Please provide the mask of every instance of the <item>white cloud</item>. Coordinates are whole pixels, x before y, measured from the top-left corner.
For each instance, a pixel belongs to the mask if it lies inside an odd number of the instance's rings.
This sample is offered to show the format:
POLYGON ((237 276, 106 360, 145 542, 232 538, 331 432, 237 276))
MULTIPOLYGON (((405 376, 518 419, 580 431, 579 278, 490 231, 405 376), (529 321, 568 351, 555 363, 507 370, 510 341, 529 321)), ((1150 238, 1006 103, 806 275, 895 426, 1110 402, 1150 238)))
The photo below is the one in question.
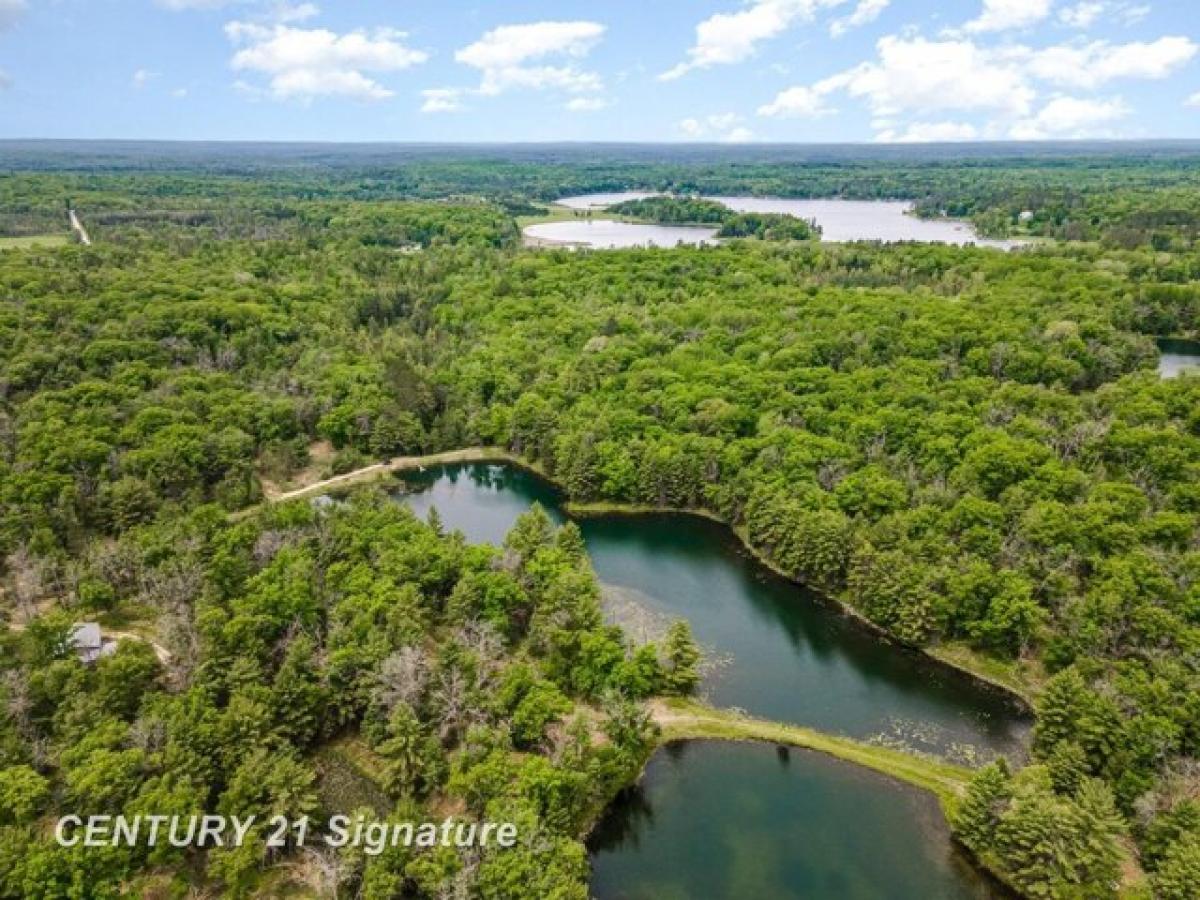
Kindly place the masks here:
POLYGON ((879 61, 865 63, 817 84, 813 89, 823 96, 842 89, 852 97, 864 99, 876 116, 893 116, 908 112, 923 114, 949 110, 983 110, 1014 115, 1025 115, 1037 95, 1017 65, 965 40, 930 41, 922 37, 903 38, 892 35, 882 38, 877 45, 879 61))
POLYGON ((831 23, 829 31, 832 37, 840 37, 853 28, 859 27, 875 22, 889 6, 892 0, 860 0, 856 8, 850 15, 837 19, 831 23))
POLYGON ((707 120, 708 127, 718 131, 726 131, 733 128, 741 119, 736 113, 724 113, 709 116, 707 120))
POLYGON ((320 14, 319 6, 311 2, 303 2, 294 4, 288 0, 208 0, 154 0, 155 5, 167 10, 177 12, 192 10, 216 10, 235 5, 250 6, 256 7, 257 11, 249 10, 250 17, 260 21, 276 24, 288 24, 306 21, 320 14))
POLYGON ((1065 138, 1112 137, 1111 130, 1101 127, 1110 125, 1128 116, 1131 109, 1119 98, 1104 100, 1061 96, 1052 100, 1034 116, 1016 123, 1009 134, 1015 140, 1039 140, 1058 137, 1065 138))
POLYGON ((285 2, 276 2, 268 13, 269 19, 280 24, 287 24, 306 21, 320 15, 320 9, 313 3, 302 3, 295 5, 285 2))
POLYGON ((1200 92, 1197 92, 1189 97, 1185 102, 1185 105, 1195 108, 1200 108, 1200 92))
POLYGON ((603 98, 593 97, 574 97, 566 105, 567 110, 573 112, 583 112, 598 111, 606 108, 610 105, 609 101, 603 98))
POLYGON ((481 83, 475 92, 487 96, 499 94, 511 88, 558 89, 571 93, 597 92, 603 89, 603 82, 597 74, 579 69, 574 61, 584 59, 602 38, 606 30, 605 25, 587 21, 544 21, 529 24, 501 26, 483 35, 479 40, 455 53, 456 61, 481 71, 481 83), (547 58, 557 58, 560 64, 543 64, 547 58))
POLYGON ((833 111, 825 103, 826 92, 805 86, 796 86, 780 92, 771 103, 759 107, 758 115, 768 117, 816 117, 829 114, 833 111))
POLYGON ((459 90, 452 88, 434 88, 421 91, 424 101, 420 112, 427 113, 455 112, 464 109, 461 99, 463 93, 459 90))
POLYGON ((16 24, 28 8, 28 3, 24 0, 0 0, 0 31, 6 30, 16 24))
POLYGON ((405 33, 391 29, 377 29, 373 32, 355 31, 339 35, 326 29, 303 29, 285 25, 266 26, 254 23, 235 21, 227 24, 225 30, 231 41, 242 46, 231 60, 233 70, 257 72, 267 76, 269 94, 279 100, 297 99, 306 101, 320 96, 340 96, 366 100, 381 100, 392 96, 393 92, 366 74, 399 71, 424 62, 429 54, 407 47, 403 42, 405 33))
POLYGON ((142 68, 135 71, 131 79, 132 84, 135 88, 140 89, 144 88, 149 82, 158 77, 158 73, 142 68))
POLYGON ((883 143, 927 143, 972 141, 979 137, 978 128, 968 123, 947 122, 932 123, 919 122, 909 125, 904 132, 898 132, 893 129, 886 129, 875 137, 877 141, 883 143))
POLYGON ((171 97, 175 99, 184 99, 188 96, 189 92, 187 88, 180 87, 172 90, 171 93, 171 97))
POLYGON ((1151 13, 1151 7, 1148 5, 1124 5, 1120 10, 1120 18, 1124 24, 1129 25, 1136 24, 1146 18, 1151 13))
POLYGON ((459 62, 483 70, 508 68, 548 56, 566 55, 578 58, 585 57, 605 33, 605 25, 588 21, 545 21, 529 24, 501 26, 487 33, 476 42, 458 51, 455 56, 459 62))
POLYGON ((1073 6, 1062 8, 1058 16, 1060 23, 1074 28, 1086 29, 1095 23, 1107 10, 1107 4, 1098 0, 1086 0, 1073 6))
POLYGON ((1027 27, 1036 24, 1049 16, 1053 0, 984 0, 980 16, 964 25, 964 30, 970 33, 994 32, 1027 27))
POLYGON ((743 117, 735 113, 729 112, 709 115, 703 118, 687 118, 678 123, 678 128, 687 137, 694 140, 706 139, 732 143, 746 142, 754 138, 753 132, 742 124, 743 117))
POLYGON ((1120 79, 1163 79, 1200 53, 1200 46, 1185 37, 1166 37, 1147 43, 1112 44, 1107 42, 1072 43, 1036 49, 1021 45, 983 46, 970 39, 954 36, 936 40, 890 35, 877 42, 878 57, 809 86, 791 87, 757 110, 762 117, 817 116, 831 112, 830 101, 838 93, 864 101, 874 118, 882 140, 918 140, 951 139, 954 132, 937 113, 976 113, 988 116, 988 126, 972 125, 982 137, 996 137, 1012 132, 1024 136, 1093 136, 1101 126, 1110 126, 1130 113, 1123 101, 1054 97, 1035 114, 1041 86, 1093 90, 1120 79))
POLYGON ((1054 84, 1074 88, 1092 89, 1118 79, 1162 79, 1193 59, 1200 50, 1200 46, 1187 37, 1167 36, 1152 42, 1135 42, 1117 45, 1102 41, 1081 45, 1060 45, 1033 51, 1022 48, 1012 51, 1014 57, 1024 58, 1031 73, 1036 77, 1054 84))
POLYGON ((1088 29, 1103 19, 1118 25, 1133 25, 1143 20, 1152 11, 1149 5, 1139 5, 1121 0, 1078 0, 1080 1, 1060 9, 1058 15, 1059 22, 1065 26, 1082 30, 1088 29))
POLYGON ((229 5, 240 0, 155 0, 155 4, 165 9, 173 11, 218 9, 229 5))
POLYGON ((754 54, 759 44, 777 36, 798 22, 812 21, 817 11, 842 5, 848 0, 749 0, 748 5, 736 12, 716 14, 696 25, 696 42, 688 51, 688 59, 660 75, 663 80, 675 79, 692 70, 744 61, 754 54))

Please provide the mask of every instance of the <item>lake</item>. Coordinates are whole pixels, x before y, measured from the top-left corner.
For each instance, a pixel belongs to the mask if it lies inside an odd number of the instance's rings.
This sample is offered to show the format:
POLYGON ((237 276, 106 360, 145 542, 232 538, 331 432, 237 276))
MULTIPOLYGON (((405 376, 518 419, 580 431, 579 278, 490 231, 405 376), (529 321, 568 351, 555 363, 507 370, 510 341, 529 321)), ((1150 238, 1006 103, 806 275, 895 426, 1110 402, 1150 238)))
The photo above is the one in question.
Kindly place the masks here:
POLYGON ((1159 372, 1161 377, 1165 379, 1175 378, 1185 372, 1200 374, 1200 341, 1194 341, 1175 339, 1162 339, 1157 342, 1161 352, 1159 364, 1159 372))
POLYGON ((527 239, 545 243, 587 247, 595 249, 618 249, 638 247, 673 247, 679 244, 698 245, 712 242, 718 229, 682 226, 673 226, 605 220, 581 219, 541 223, 526 227, 523 232, 527 239))
MULTIPOLYGON (((969 223, 955 220, 924 220, 911 215, 913 204, 905 201, 855 201, 835 199, 815 200, 749 197, 714 197, 704 198, 719 202, 738 212, 778 213, 814 220, 823 228, 822 240, 829 242, 868 241, 894 242, 910 241, 959 245, 971 244, 1002 250, 1010 250, 1023 245, 1020 241, 991 240, 978 237, 969 223)), ((637 192, 583 195, 559 199, 557 204, 581 211, 597 211, 620 202, 656 195, 637 192)), ((569 229, 548 226, 564 226, 576 223, 560 222, 531 226, 524 231, 527 235, 550 241, 565 241, 569 229)), ((586 243, 586 231, 574 230, 577 242, 586 243)), ((634 246, 638 243, 621 244, 587 244, 596 247, 634 246)), ((673 246, 676 240, 669 242, 660 241, 657 246, 673 246)))
POLYGON ((984 900, 1002 897, 951 843, 947 826, 932 795, 836 759, 796 748, 784 753, 767 744, 699 741, 669 745, 654 754, 639 785, 624 792, 611 806, 589 839, 593 869, 591 893, 599 900, 880 900, 984 900))
POLYGON ((623 192, 599 193, 562 198, 553 202, 556 204, 570 209, 583 211, 592 210, 601 210, 620 203, 648 198, 660 195, 650 192, 627 191, 623 192))
POLYGON ((805 220, 814 219, 822 228, 822 240, 829 242, 874 241, 888 242, 909 241, 963 245, 970 243, 1007 251, 1019 246, 1021 242, 992 240, 980 238, 969 223, 955 220, 927 220, 911 215, 913 203, 892 201, 806 200, 745 197, 710 197, 738 212, 770 213, 791 215, 805 220))
MULTIPOLYGON (((1006 697, 918 654, 884 642, 878 635, 822 599, 771 572, 746 553, 734 535, 721 524, 691 515, 587 516, 578 521, 605 593, 634 638, 639 638, 637 622, 663 622, 686 617, 698 639, 722 665, 706 675, 701 689, 716 706, 741 708, 757 716, 801 724, 862 739, 883 738, 899 745, 966 760, 998 753, 1021 755, 1029 724, 1006 697)), ((551 485, 525 470, 505 465, 463 464, 404 474, 405 500, 421 517, 435 506, 447 528, 461 529, 470 541, 499 544, 517 516, 537 501, 561 522, 561 497, 551 485)))

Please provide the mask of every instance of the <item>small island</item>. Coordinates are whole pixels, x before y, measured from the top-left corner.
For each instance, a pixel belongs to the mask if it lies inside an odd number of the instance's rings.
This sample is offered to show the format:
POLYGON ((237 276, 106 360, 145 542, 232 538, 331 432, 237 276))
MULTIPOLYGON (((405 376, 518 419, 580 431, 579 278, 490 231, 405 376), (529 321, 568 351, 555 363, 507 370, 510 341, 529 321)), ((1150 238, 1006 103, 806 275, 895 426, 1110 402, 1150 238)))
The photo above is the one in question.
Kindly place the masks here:
POLYGON ((784 214, 762 213, 740 213, 717 201, 692 197, 657 196, 619 203, 609 208, 608 213, 663 225, 720 225, 716 238, 746 238, 781 241, 798 241, 820 239, 821 229, 815 222, 784 214))

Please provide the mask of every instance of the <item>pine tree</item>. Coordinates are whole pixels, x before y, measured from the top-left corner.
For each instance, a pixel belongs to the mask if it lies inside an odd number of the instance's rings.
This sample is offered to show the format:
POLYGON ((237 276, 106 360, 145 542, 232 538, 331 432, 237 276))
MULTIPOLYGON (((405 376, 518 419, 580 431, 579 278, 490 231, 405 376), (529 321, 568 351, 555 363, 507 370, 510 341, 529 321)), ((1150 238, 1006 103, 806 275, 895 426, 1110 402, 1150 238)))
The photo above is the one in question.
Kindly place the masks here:
POLYGON ((664 668, 664 685, 667 693, 679 695, 687 695, 694 692, 700 681, 698 666, 701 656, 700 650, 693 637, 689 624, 683 620, 677 620, 669 629, 664 642, 664 650, 666 661, 664 668))
POLYGON ((1086 684, 1075 668, 1069 668, 1051 678, 1039 701, 1037 723, 1035 730, 1035 749, 1042 754, 1049 753, 1059 741, 1076 738, 1080 720, 1087 711, 1089 692, 1086 684))
POLYGON ((574 562, 580 562, 585 558, 586 548, 582 534, 578 526, 573 522, 567 522, 558 531, 555 538, 556 546, 561 550, 574 562))
POLYGON ((978 771, 972 780, 967 794, 954 815, 953 824, 955 833, 964 844, 977 852, 984 852, 991 849, 997 825, 1012 795, 1011 780, 1006 762, 1002 758, 998 762, 990 764, 978 771))
POLYGON ((1090 774, 1086 752, 1074 741, 1063 740, 1055 745, 1047 760, 1047 765, 1054 788, 1057 793, 1065 795, 1073 795, 1086 777, 1090 774))
POLYGON ((554 538, 554 526, 549 516, 540 504, 534 502, 529 511, 519 516, 505 538, 504 544, 505 548, 516 552, 523 561, 528 560, 540 549, 552 545, 554 538))
POLYGON ((1157 875, 1152 879, 1157 900, 1195 900, 1200 890, 1200 835, 1192 835, 1173 845, 1166 855, 1157 875))

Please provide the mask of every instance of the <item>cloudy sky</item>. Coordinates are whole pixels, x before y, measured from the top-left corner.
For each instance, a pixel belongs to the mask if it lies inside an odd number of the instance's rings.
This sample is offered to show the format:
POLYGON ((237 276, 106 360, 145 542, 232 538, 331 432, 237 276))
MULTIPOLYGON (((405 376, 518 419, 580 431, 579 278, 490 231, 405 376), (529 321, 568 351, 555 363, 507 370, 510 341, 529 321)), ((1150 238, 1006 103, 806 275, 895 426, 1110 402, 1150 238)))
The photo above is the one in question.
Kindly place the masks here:
POLYGON ((0 137, 40 137, 388 141, 628 140, 633 141, 897 141, 1161 137, 1200 138, 1200 23, 1193 0, 607 0, 488 0, 0 0, 0 137))

